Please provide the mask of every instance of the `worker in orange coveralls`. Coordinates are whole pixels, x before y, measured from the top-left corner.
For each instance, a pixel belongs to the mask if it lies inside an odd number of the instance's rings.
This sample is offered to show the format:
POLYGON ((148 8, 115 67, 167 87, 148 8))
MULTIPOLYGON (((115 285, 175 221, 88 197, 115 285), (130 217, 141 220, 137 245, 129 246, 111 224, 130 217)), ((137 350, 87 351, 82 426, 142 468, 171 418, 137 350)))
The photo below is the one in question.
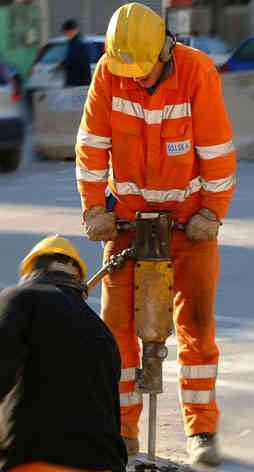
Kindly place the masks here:
MULTIPOLYGON (((221 220, 225 215, 235 184, 235 150, 232 141, 232 132, 223 101, 219 76, 211 59, 202 52, 176 42, 172 35, 167 36, 164 21, 154 11, 139 3, 129 3, 116 10, 109 23, 106 36, 105 53, 98 63, 86 101, 76 143, 77 184, 81 197, 85 234, 92 241, 105 241, 104 260, 108 260, 111 254, 120 252, 130 244, 130 234, 116 232, 116 218, 134 220, 137 211, 154 210, 170 210, 175 221, 186 223, 186 232, 174 232, 171 252, 174 268, 174 285, 175 299, 174 320, 178 343, 179 383, 179 395, 187 438, 187 449, 192 463, 218 464, 221 460, 217 437, 219 415, 215 395, 215 387, 219 354, 214 338, 214 322, 213 309, 218 273, 218 256, 217 237, 221 220), (107 211, 105 204, 105 188, 116 201, 112 211, 107 211)), ((139 345, 134 329, 133 299, 134 261, 128 260, 122 270, 104 277, 102 288, 102 317, 113 333, 120 349, 122 364, 122 370, 120 386, 122 434, 130 456, 139 451, 138 422, 142 407, 142 398, 134 389, 135 369, 139 364, 139 345)))

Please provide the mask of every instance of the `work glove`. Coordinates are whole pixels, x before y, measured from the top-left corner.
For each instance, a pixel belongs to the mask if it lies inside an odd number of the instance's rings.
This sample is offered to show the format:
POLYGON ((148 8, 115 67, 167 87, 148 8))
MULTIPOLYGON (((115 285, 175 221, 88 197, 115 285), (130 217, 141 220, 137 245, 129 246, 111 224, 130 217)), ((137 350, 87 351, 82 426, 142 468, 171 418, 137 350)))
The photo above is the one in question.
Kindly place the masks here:
POLYGON ((186 234, 189 240, 200 241, 208 241, 212 240, 216 238, 218 234, 219 227, 222 223, 218 221, 216 215, 211 211, 205 208, 201 208, 198 213, 191 217, 188 221, 186 227, 186 234))
POLYGON ((112 212, 106 212, 105 208, 101 206, 95 206, 90 209, 84 212, 83 215, 84 231, 89 240, 98 241, 104 241, 115 240, 117 236, 116 221, 117 215, 112 212))

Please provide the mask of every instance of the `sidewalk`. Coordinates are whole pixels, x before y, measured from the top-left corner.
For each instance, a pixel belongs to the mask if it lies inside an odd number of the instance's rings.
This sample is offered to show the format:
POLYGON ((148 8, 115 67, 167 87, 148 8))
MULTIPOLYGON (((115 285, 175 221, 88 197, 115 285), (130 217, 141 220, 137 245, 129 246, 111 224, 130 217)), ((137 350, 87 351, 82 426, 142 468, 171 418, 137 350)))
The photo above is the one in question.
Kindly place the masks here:
POLYGON ((246 72, 236 73, 223 73, 220 75, 222 82, 224 100, 225 102, 230 122, 231 123, 234 135, 234 141, 237 151, 237 160, 254 160, 254 72, 250 71, 246 72))

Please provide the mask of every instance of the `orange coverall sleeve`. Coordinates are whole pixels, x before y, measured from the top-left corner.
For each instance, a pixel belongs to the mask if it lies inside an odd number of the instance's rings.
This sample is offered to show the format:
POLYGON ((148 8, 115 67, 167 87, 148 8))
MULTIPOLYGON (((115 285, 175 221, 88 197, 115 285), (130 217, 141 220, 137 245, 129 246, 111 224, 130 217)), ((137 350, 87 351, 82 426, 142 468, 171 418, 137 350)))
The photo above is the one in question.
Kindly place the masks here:
POLYGON ((193 77, 192 105, 194 145, 200 158, 200 175, 202 183, 202 187, 200 192, 201 198, 201 206, 207 208, 216 214, 218 219, 225 216, 230 199, 235 187, 235 179, 236 155, 232 141, 232 131, 227 114, 222 94, 221 81, 219 75, 212 62, 203 70, 194 70, 195 78, 193 77), (212 153, 216 150, 216 158, 212 153))
POLYGON ((98 64, 91 83, 85 104, 76 143, 76 173, 78 190, 80 193, 82 207, 83 211, 97 205, 105 206, 105 191, 107 184, 107 180, 109 169, 109 161, 111 146, 111 126, 110 122, 112 101, 111 94, 111 78, 104 63, 105 57, 104 55, 98 64))

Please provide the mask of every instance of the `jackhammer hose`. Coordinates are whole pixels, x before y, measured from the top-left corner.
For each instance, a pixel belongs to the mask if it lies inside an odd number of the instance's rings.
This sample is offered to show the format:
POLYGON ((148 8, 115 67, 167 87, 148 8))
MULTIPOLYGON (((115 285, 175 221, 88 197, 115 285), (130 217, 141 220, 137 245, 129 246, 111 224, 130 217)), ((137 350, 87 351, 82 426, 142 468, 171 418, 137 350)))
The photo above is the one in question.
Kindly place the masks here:
POLYGON ((98 283, 99 283, 102 278, 108 273, 108 271, 107 267, 104 267, 100 269, 87 283, 88 292, 98 283))

